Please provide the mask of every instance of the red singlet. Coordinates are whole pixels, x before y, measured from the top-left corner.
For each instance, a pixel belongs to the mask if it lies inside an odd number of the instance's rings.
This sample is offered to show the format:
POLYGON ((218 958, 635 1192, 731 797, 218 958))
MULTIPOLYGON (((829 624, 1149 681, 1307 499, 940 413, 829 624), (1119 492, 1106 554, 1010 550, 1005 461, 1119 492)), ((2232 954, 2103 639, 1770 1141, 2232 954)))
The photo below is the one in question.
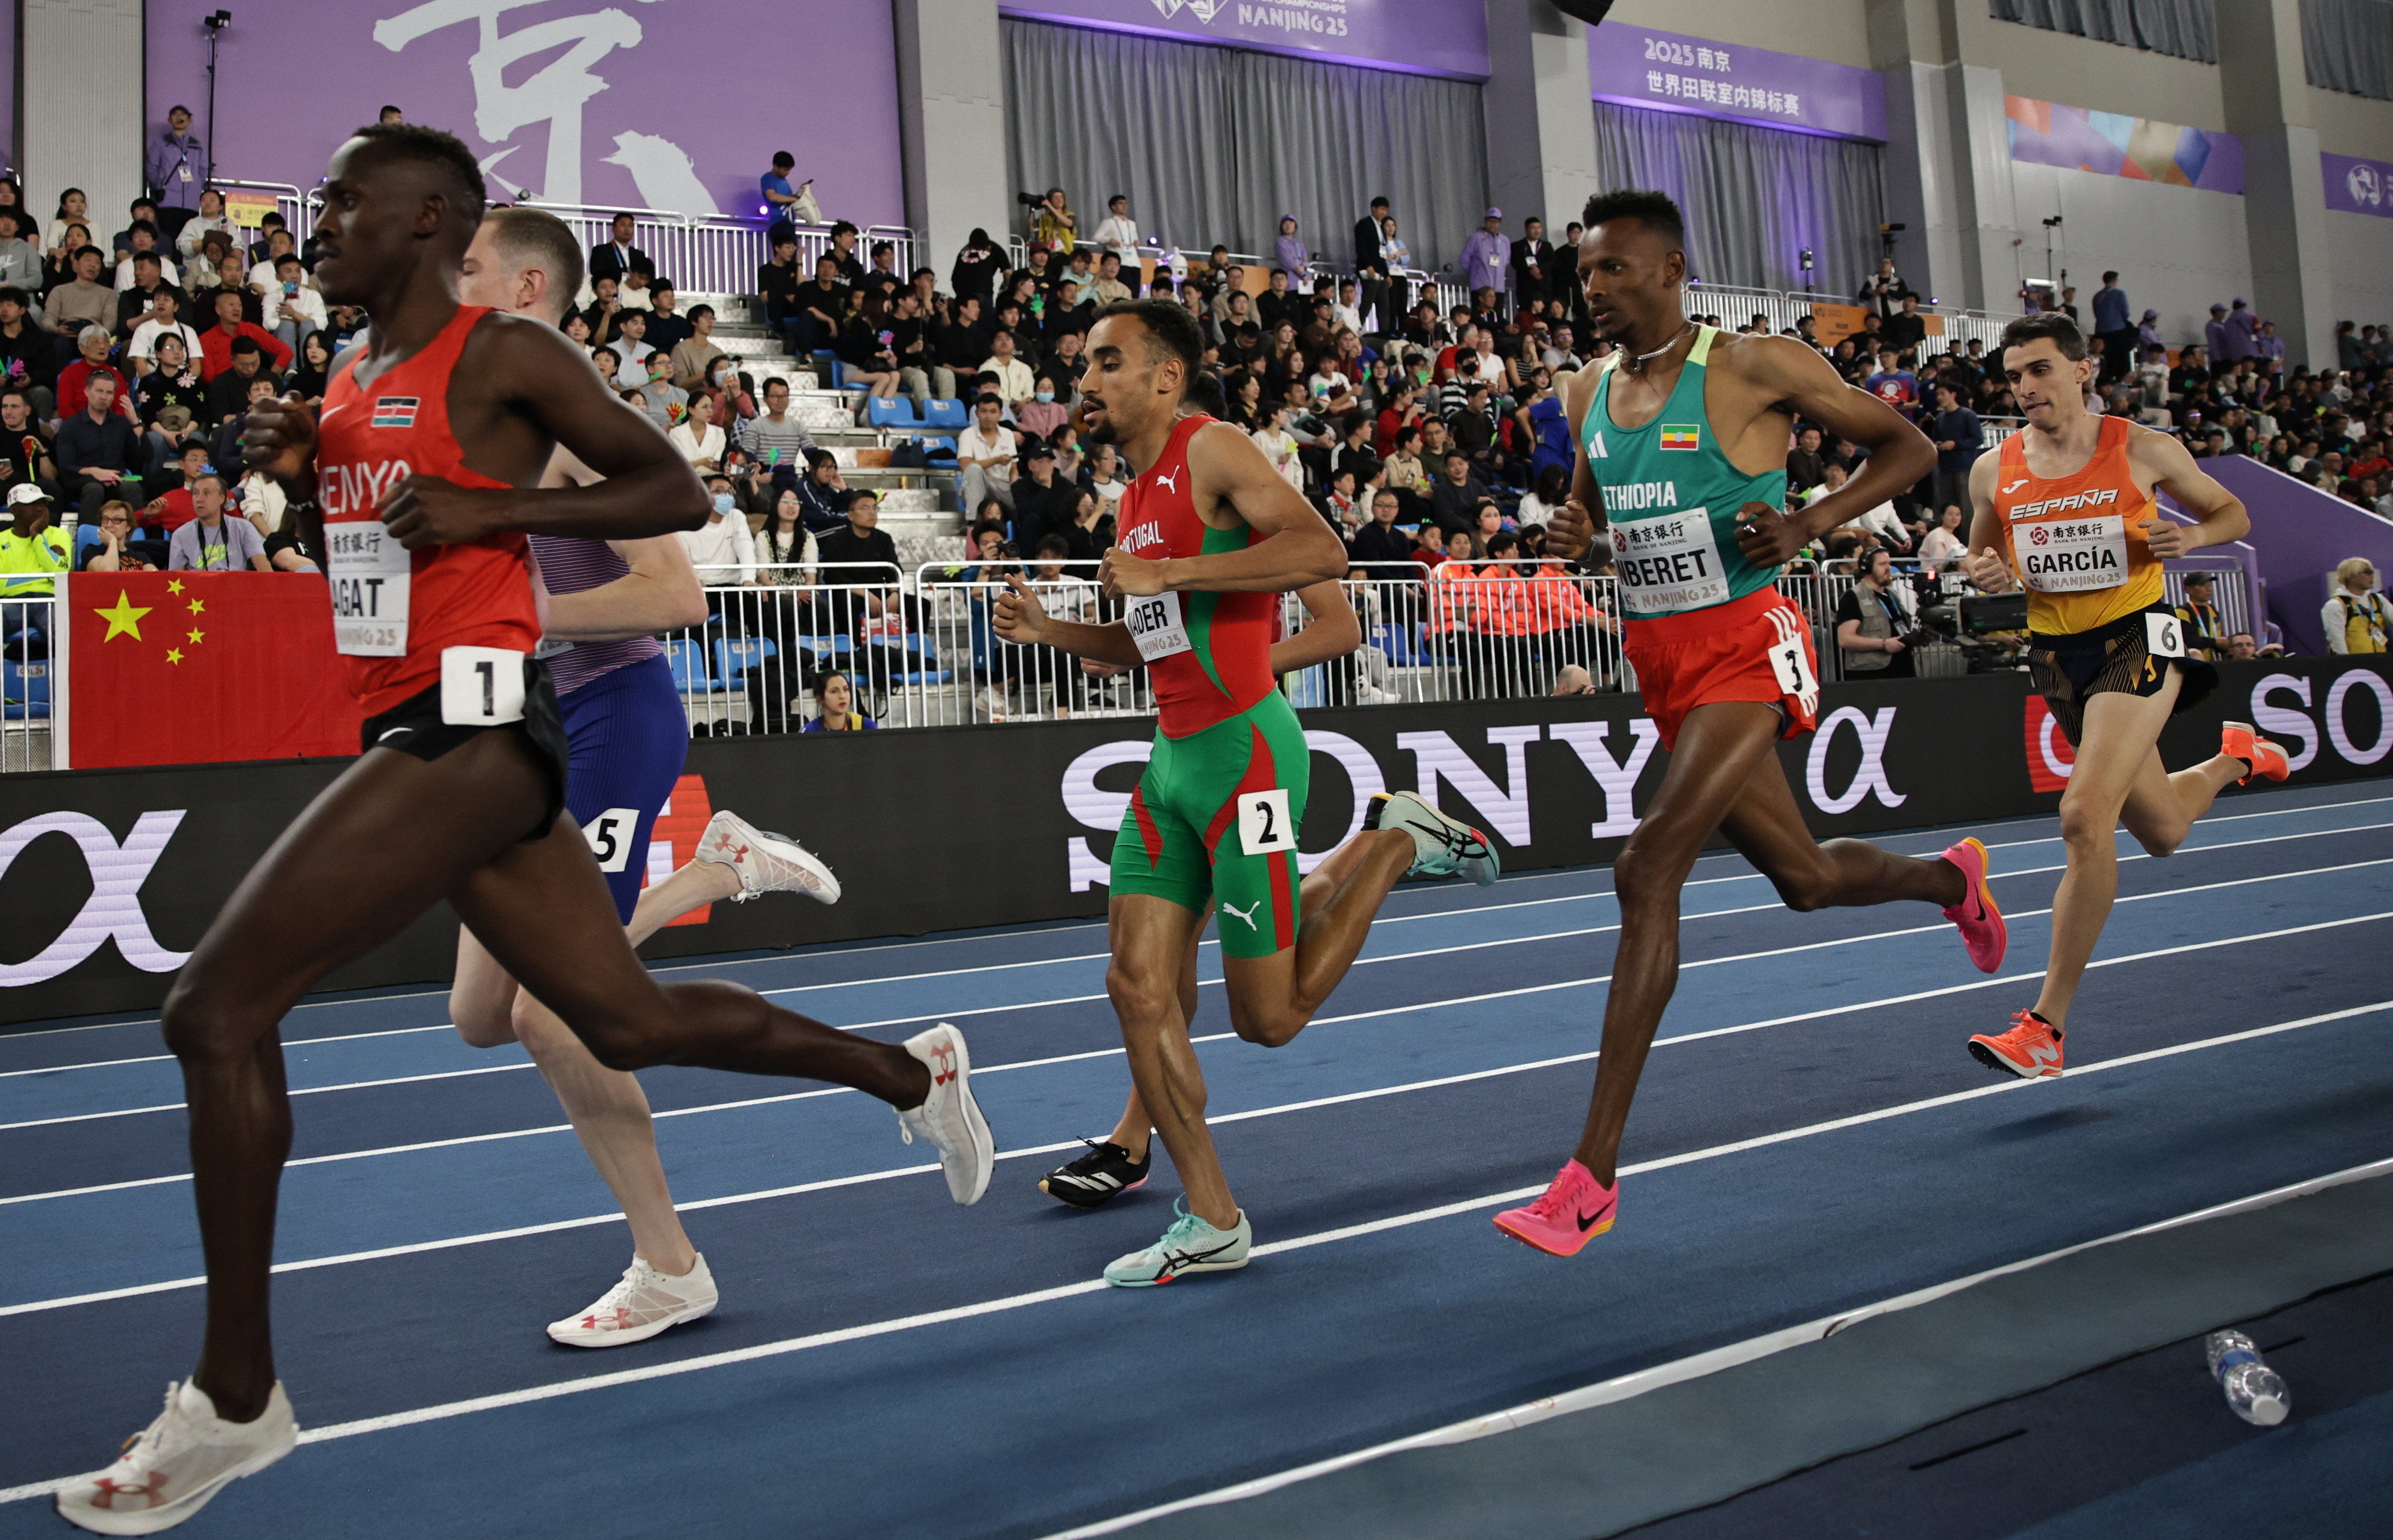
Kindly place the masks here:
MULTIPOLYGON (((1268 659, 1278 595, 1271 594, 1196 592, 1130 600, 1126 607, 1134 637, 1141 635, 1159 707, 1159 731, 1168 737, 1185 737, 1252 708, 1275 687, 1268 659)), ((1118 509, 1117 544, 1124 552, 1151 561, 1244 550, 1257 538, 1250 525, 1225 529, 1210 527, 1196 515, 1187 450, 1195 433, 1216 420, 1199 412, 1176 424, 1157 462, 1126 489, 1118 509)))
POLYGON ((447 413, 449 383, 467 336, 490 307, 463 306, 426 347, 360 389, 354 378, 355 360, 342 364, 329 383, 319 416, 318 474, 338 649, 348 657, 349 687, 369 718, 383 712, 439 681, 442 649, 464 645, 530 653, 541 640, 525 535, 510 531, 468 543, 431 546, 409 553, 387 535, 376 509, 379 499, 410 474, 433 476, 469 489, 507 485, 465 467, 447 413))

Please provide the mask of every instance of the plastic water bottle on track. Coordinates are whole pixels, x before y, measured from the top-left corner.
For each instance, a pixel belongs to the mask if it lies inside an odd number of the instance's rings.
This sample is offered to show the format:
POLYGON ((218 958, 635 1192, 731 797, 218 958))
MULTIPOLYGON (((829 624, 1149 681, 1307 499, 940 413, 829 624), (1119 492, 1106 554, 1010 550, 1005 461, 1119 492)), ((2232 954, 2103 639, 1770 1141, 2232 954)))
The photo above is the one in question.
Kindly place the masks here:
POLYGON ((2211 1373, 2220 1385, 2230 1408, 2245 1422, 2266 1428, 2283 1422, 2290 1410, 2290 1392, 2282 1377, 2266 1364, 2251 1338, 2239 1330, 2226 1329, 2211 1333, 2206 1340, 2206 1352, 2211 1373))

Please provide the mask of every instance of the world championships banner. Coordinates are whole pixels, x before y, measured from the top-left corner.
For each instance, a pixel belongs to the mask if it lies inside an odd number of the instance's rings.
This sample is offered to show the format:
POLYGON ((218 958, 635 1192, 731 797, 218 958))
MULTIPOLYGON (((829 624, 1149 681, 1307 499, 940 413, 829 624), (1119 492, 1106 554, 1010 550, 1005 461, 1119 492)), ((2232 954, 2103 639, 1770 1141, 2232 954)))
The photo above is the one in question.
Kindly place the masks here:
POLYGON ((1637 107, 1708 116, 1816 134, 1883 142, 1887 134, 1884 79, 1875 71, 1609 20, 1589 30, 1592 98, 1637 107))
MULTIPOLYGON (((904 223, 894 24, 890 6, 811 0, 242 0, 220 40, 215 124, 199 124, 218 176, 314 188, 333 148, 388 102, 410 121, 456 132, 477 154, 497 199, 753 217, 772 151, 791 150, 828 216, 867 225, 904 223)), ((168 108, 179 102, 204 115, 209 93, 203 19, 214 0, 150 0, 146 9, 148 134, 161 134, 168 108)))
POLYGON ((1407 72, 1484 79, 1491 70, 1484 9, 1476 0, 1002 0, 1002 14, 1201 43, 1306 57, 1407 72))
MULTIPOLYGON (((655 881, 688 858, 713 809, 726 807, 807 842, 846 880, 843 903, 828 908, 786 896, 699 911, 647 944, 650 958, 716 954, 1103 914, 1111 842, 1152 742, 1150 723, 1112 720, 698 741, 642 866, 655 881), (959 814, 954 788, 1000 788, 996 816, 959 814)), ((315 762, 0 777, 0 1023, 151 1008, 248 868, 343 764, 315 762)), ((1308 868, 1353 834, 1372 792, 1415 789, 1489 833, 1510 872, 1613 859, 1650 803, 1667 760, 1637 696, 1304 711, 1313 755, 1312 796, 1299 835, 1308 868)), ((2067 743, 2018 673, 1828 686, 1817 734, 1781 745, 1780 760, 1812 830, 1823 837, 1998 819, 2052 809, 2073 769, 2067 743)), ((2250 721, 2288 748, 2295 784, 2386 775, 2393 762, 2393 659, 2352 658, 2225 665, 2219 692, 2169 726, 2163 757, 2178 767, 2215 752, 2221 719, 2250 721)), ((450 975, 457 924, 445 906, 326 982, 326 987, 435 984, 450 975)))

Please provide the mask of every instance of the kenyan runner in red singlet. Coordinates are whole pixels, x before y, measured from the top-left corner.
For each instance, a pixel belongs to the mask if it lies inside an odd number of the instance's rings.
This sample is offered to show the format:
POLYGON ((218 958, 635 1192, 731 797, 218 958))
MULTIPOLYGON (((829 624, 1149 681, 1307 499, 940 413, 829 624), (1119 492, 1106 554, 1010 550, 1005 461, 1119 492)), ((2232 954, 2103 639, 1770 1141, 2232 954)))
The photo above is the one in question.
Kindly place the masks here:
MULTIPOLYGON (((1104 626, 1052 620, 1019 578, 998 606, 996 630, 1010 642, 1048 645, 1109 664, 1149 667, 1161 708, 1157 736, 1114 844, 1109 886, 1114 963, 1109 981, 1137 1093, 1122 1127, 1161 1136, 1185 1185, 1185 1208, 1155 1245, 1110 1263, 1105 1276, 1118 1286, 1152 1286, 1191 1273, 1244 1267, 1253 1229, 1231 1194, 1200 1111, 1205 1096, 1179 985, 1210 907, 1216 906, 1233 1026, 1246 1039, 1277 1047, 1301 1031, 1350 966, 1385 894, 1407 870, 1494 881, 1498 861, 1484 836, 1407 792, 1374 800, 1361 831, 1301 880, 1296 856, 1311 761, 1302 731, 1271 672, 1275 596, 1343 576, 1344 552, 1334 532, 1239 432, 1185 406, 1202 355, 1196 325, 1183 307, 1154 299, 1108 307, 1090 334, 1080 421, 1084 440, 1117 443, 1142 473, 1122 497, 1117 546, 1105 555, 1099 581, 1125 619, 1104 626)), ((1041 1183, 1050 1194, 1085 1207, 1144 1181, 1144 1162, 1111 1141, 1041 1183)))
POLYGON ((336 626, 370 720, 364 753, 295 820, 229 898, 177 977, 161 1015, 185 1076, 196 1207, 208 1269, 206 1339, 197 1367, 150 1429, 107 1468, 65 1484, 55 1502, 69 1520, 101 1533, 149 1533, 180 1524, 227 1483, 281 1460, 296 1442, 291 1405, 275 1374, 268 1304, 277 1187, 293 1135, 277 1025, 327 973, 381 944, 445 896, 502 966, 560 1015, 605 1067, 626 1071, 665 1062, 846 1084, 897 1108, 905 1129, 939 1149, 951 1197, 970 1204, 984 1191, 995 1150, 971 1095, 964 1039, 944 1024, 901 1045, 873 1042, 769 1005, 750 990, 714 982, 660 985, 633 953, 590 845, 558 806, 565 765, 544 672, 528 658, 539 633, 523 542, 529 533, 630 541, 695 528, 707 515, 704 489, 660 432, 617 399, 563 333, 539 320, 458 306, 461 261, 484 211, 484 182, 472 152, 451 134, 395 124, 361 129, 332 157, 318 228, 320 287, 330 303, 360 306, 374 320, 365 342, 341 359, 323 421, 294 398, 253 407, 243 431, 248 463, 281 481, 315 533, 335 535, 336 626), (544 489, 542 475, 560 445, 604 480, 544 489))

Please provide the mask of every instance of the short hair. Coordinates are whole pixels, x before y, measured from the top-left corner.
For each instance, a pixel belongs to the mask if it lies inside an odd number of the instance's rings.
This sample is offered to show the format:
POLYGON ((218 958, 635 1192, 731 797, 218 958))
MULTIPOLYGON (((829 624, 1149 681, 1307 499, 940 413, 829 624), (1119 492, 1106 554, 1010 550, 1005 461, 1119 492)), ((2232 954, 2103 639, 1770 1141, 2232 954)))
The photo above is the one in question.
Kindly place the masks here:
POLYGON ((230 356, 237 358, 243 356, 262 356, 262 351, 257 342, 247 334, 243 334, 235 338, 229 348, 230 356))
POLYGON ((850 221, 839 220, 831 227, 830 235, 834 240, 843 233, 860 236, 861 230, 850 221))
POLYGON ((1149 298, 1117 302, 1104 308, 1097 319, 1122 317, 1136 320, 1148 333, 1150 360, 1158 364, 1168 358, 1178 358, 1192 379, 1200 366, 1205 347, 1204 336, 1195 318, 1181 305, 1163 299, 1149 298))
POLYGON ((456 136, 421 124, 378 123, 357 129, 351 137, 365 141, 374 151, 392 158, 426 163, 447 173, 463 197, 460 206, 469 227, 478 223, 488 204, 487 186, 476 156, 456 136))
POLYGON ((553 323, 558 323, 572 307, 583 281, 584 263, 581 243, 571 228, 556 216, 543 210, 517 206, 491 208, 484 217, 492 222, 494 245, 510 266, 519 269, 537 267, 547 278, 553 323))
POLYGON ((26 291, 14 285, 0 285, 0 303, 14 303, 22 307, 30 307, 31 300, 26 291))
POLYGON ((692 307, 687 314, 687 319, 694 325, 700 318, 712 317, 716 313, 713 306, 701 303, 692 307))
POLYGON ((2352 579, 2361 571, 2374 571, 2374 565, 2368 557, 2355 556, 2343 560, 2335 569, 2335 579, 2339 585, 2348 587, 2352 579))
POLYGON ((794 157, 789 150, 778 150, 773 154, 770 164, 777 169, 793 168, 795 163, 794 157))
POLYGON ((1684 218, 1679 206, 1666 192, 1647 189, 1617 189, 1589 197, 1583 211, 1582 223, 1589 228, 1617 219, 1635 218, 1664 236, 1675 247, 1683 251, 1685 241, 1684 218))
POLYGON ((620 364, 621 358, 621 352, 609 345, 601 345, 591 351, 594 361, 602 354, 616 360, 620 364))
POLYGON ((2002 334, 2000 348, 2006 352, 2011 347, 2028 346, 2038 340, 2048 340, 2054 343, 2064 358, 2073 362, 2081 361, 2089 355, 2086 340, 2076 323, 2063 312, 2052 311, 2022 317, 2010 322, 2002 334))
POLYGON ((789 389, 789 383, 786 378, 777 375, 770 375, 764 380, 761 388, 768 394, 776 385, 779 386, 785 391, 789 389))
POLYGON ((147 219, 134 219, 128 226, 126 233, 128 237, 135 234, 148 234, 155 241, 159 235, 159 228, 153 221, 147 219))
POLYGON ((1002 410, 1003 402, 996 394, 985 392, 976 398, 974 404, 976 410, 982 406, 993 406, 1002 410))
POLYGON ((75 339, 79 347, 96 337, 104 342, 111 340, 111 333, 108 329, 96 323, 85 325, 77 333, 75 339))

